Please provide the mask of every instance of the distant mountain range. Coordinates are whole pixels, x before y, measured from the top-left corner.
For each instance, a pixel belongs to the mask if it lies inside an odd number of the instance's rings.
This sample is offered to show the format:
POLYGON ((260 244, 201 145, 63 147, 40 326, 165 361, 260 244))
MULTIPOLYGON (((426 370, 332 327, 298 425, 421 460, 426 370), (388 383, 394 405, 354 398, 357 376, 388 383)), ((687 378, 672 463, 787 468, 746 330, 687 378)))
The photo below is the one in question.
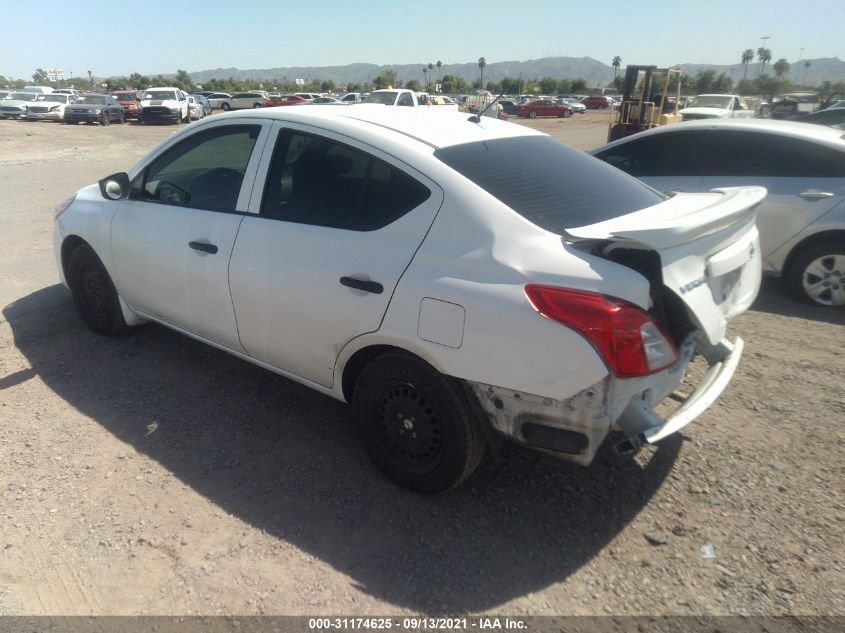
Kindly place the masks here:
MULTIPOLYGON (((255 69, 222 68, 190 72, 193 81, 200 84, 212 78, 219 79, 233 78, 243 80, 286 80, 290 82, 297 78, 308 80, 331 80, 338 84, 368 82, 384 71, 395 70, 398 79, 405 81, 416 79, 423 83, 422 67, 427 64, 383 65, 355 63, 342 66, 308 67, 286 67, 255 69)), ((614 68, 590 57, 548 57, 534 60, 497 62, 487 64, 484 70, 485 84, 487 80, 498 81, 506 77, 519 77, 537 79, 548 76, 558 79, 585 79, 590 87, 606 87, 614 78, 614 68)), ((791 62, 789 77, 793 82, 817 85, 826 80, 834 83, 845 81, 845 62, 837 58, 820 58, 791 62), (810 66, 804 67, 805 61, 810 61, 810 66)), ((479 68, 475 62, 461 64, 445 64, 439 69, 435 66, 429 78, 434 79, 449 74, 463 78, 470 83, 479 78, 479 68)), ((699 71, 713 69, 717 74, 724 73, 737 81, 743 79, 744 67, 740 63, 729 65, 695 64, 682 64, 685 74, 695 76, 699 71)), ((755 78, 760 73, 760 64, 754 63, 748 65, 747 78, 755 78)), ((617 72, 624 72, 624 63, 617 72)), ((774 74, 768 67, 766 73, 774 74)))

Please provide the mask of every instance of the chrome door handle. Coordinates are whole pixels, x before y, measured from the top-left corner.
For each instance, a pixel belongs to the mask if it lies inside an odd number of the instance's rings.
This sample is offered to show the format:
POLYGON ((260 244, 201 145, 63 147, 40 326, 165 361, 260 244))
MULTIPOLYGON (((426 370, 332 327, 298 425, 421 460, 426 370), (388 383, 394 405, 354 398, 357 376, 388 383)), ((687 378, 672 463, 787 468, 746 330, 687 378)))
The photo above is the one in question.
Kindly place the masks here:
POLYGON ((834 193, 811 189, 801 193, 797 194, 801 198, 809 200, 817 200, 829 198, 834 197, 834 193))

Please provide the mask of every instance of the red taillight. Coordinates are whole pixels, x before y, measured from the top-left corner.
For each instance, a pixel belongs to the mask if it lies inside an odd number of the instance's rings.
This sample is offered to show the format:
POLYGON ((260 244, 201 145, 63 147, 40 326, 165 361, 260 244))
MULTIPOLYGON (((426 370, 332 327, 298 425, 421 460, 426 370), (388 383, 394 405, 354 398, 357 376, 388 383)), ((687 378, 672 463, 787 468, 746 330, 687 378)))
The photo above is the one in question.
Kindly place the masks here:
POLYGON ((632 377, 648 375, 661 370, 677 361, 677 350, 646 311, 623 300, 591 292, 529 283, 524 290, 530 302, 540 313, 577 331, 588 339, 600 353, 614 375, 621 377, 632 377))

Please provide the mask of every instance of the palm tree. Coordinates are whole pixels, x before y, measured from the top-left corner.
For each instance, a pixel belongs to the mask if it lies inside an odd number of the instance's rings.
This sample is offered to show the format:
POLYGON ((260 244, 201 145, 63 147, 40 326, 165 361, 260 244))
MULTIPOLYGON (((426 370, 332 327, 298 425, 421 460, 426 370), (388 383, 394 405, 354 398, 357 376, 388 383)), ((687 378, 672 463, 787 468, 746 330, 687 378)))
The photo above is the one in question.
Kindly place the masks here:
POLYGON ((484 68, 487 66, 486 61, 484 57, 480 57, 478 61, 478 66, 480 70, 480 81, 481 87, 483 90, 483 76, 484 68))
POLYGON ((442 61, 438 60, 436 63, 436 64, 438 71, 438 83, 440 83, 442 61))
POLYGON ((615 84, 618 69, 620 66, 622 61, 621 57, 617 55, 613 57, 612 62, 612 66, 614 70, 614 86, 615 84))
POLYGON ((757 55, 758 59, 761 63, 760 76, 764 73, 765 66, 772 58, 771 50, 760 46, 757 50, 757 55))
POLYGON ((810 66, 811 66, 811 61, 807 59, 804 63, 804 73, 803 84, 806 85, 807 81, 807 72, 810 66))
POLYGON ((426 88, 424 89, 427 89, 427 79, 428 67, 426 66, 425 65, 422 69, 422 70, 424 77, 424 85, 426 88))
MULTIPOLYGON (((435 66, 431 63, 428 63, 427 68, 428 68, 429 76, 434 67, 435 66)), ((428 84, 426 84, 426 91, 428 91, 428 84)))
POLYGON ((753 61, 754 55, 754 49, 747 49, 743 51, 741 58, 742 63, 744 66, 743 82, 745 82, 747 77, 748 64, 753 61))

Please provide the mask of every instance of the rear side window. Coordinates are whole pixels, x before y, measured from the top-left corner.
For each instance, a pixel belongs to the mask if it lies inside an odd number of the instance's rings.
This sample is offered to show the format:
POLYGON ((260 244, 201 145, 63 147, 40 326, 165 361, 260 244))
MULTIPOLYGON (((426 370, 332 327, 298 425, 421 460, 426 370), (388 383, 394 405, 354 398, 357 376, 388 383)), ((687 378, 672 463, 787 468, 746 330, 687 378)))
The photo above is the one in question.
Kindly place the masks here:
POLYGON ((595 223, 630 213, 662 202, 665 197, 622 172, 597 159, 548 137, 522 137, 464 144, 435 150, 435 156, 533 223, 549 231, 560 234, 566 229, 595 223))
POLYGON ((279 136, 266 186, 261 212, 266 217, 292 222, 362 231, 376 230, 389 224, 421 204, 431 196, 429 189, 408 175, 388 164, 359 150, 323 137, 286 130, 279 136))
POLYGON ((718 176, 801 178, 845 177, 845 153, 825 146, 800 139, 777 135, 752 132, 730 132, 714 131, 705 140, 710 145, 709 152, 710 162, 709 175, 718 176))

